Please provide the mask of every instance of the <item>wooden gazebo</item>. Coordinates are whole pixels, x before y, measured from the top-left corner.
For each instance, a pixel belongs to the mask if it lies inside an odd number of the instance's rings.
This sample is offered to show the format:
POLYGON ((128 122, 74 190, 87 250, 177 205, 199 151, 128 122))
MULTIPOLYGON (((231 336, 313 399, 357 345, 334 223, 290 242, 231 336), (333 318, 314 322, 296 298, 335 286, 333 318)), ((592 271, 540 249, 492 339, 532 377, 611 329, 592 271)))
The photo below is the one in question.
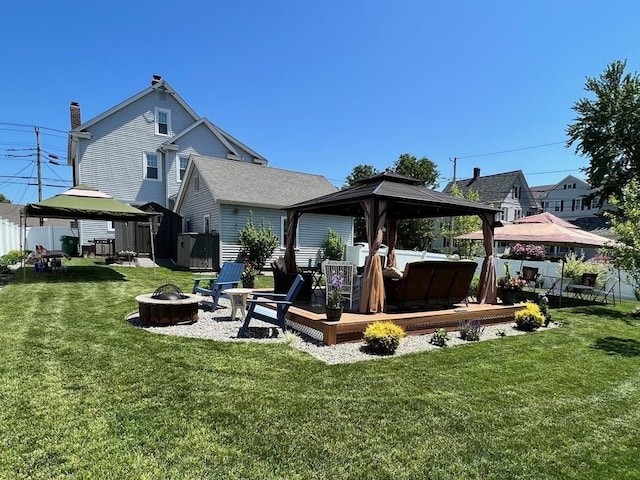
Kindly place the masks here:
POLYGON ((488 205, 455 197, 424 187, 421 181, 390 172, 386 172, 360 181, 355 185, 336 192, 287 207, 288 228, 285 260, 288 271, 295 271, 296 265, 294 243, 299 217, 305 213, 359 217, 365 217, 369 253, 365 265, 360 306, 360 313, 376 313, 384 311, 385 297, 380 259, 377 253, 383 241, 383 230, 386 225, 389 248, 388 261, 391 266, 395 265, 395 249, 398 221, 404 219, 479 215, 482 221, 486 257, 482 266, 478 299, 479 303, 494 303, 496 299, 496 275, 493 254, 493 233, 496 213, 500 210, 488 205))

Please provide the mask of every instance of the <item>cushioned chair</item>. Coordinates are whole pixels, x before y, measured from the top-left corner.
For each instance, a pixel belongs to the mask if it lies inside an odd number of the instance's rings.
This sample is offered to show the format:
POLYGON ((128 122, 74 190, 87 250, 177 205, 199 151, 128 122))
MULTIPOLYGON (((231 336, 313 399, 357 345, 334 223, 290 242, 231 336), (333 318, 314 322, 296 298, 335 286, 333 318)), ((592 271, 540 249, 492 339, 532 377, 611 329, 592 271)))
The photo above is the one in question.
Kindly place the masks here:
POLYGON ((206 277, 194 279, 193 294, 199 294, 205 296, 210 296, 212 299, 211 311, 215 311, 217 307, 220 296, 223 290, 230 288, 235 288, 241 280, 242 274, 244 270, 244 263, 225 262, 222 267, 217 277, 205 278, 206 277), (209 282, 209 288, 202 287, 200 282, 209 282))
POLYGON ((284 262, 276 261, 271 263, 274 281, 274 292, 280 294, 287 293, 293 284, 299 274, 303 277, 304 283, 297 297, 303 300, 310 300, 312 295, 313 277, 312 273, 306 273, 300 274, 296 272, 292 273, 286 272, 284 269, 284 262))
POLYGON ((469 294, 469 288, 478 264, 470 261, 419 261, 406 264, 403 277, 398 279, 390 278, 384 278, 385 290, 388 305, 396 307, 402 310, 414 308, 426 309, 433 308, 447 308, 461 302, 466 302, 469 294))
POLYGON ((243 325, 239 331, 238 336, 243 337, 247 336, 249 325, 251 319, 257 319, 281 328, 286 333, 286 315, 289 309, 299 292, 305 282, 301 275, 297 275, 288 292, 284 294, 257 292, 253 292, 254 297, 247 300, 249 307, 243 325), (275 309, 263 306, 267 304, 277 307, 275 309))

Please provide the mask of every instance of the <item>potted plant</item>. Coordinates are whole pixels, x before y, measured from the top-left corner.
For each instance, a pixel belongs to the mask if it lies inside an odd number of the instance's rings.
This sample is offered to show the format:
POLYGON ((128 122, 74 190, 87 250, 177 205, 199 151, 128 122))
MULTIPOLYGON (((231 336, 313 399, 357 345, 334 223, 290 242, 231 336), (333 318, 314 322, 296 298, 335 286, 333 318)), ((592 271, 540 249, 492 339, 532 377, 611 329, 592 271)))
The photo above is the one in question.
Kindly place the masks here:
POLYGON ((342 292, 343 278, 334 272, 328 280, 326 300, 326 312, 327 320, 334 321, 338 321, 342 315, 343 309, 343 297, 342 292))
POLYGON ((499 296, 502 300, 503 304, 508 305, 513 305, 515 302, 516 293, 521 290, 526 283, 525 280, 518 277, 511 277, 507 261, 504 266, 505 272, 504 276, 499 278, 497 283, 499 296))
POLYGON ((244 288, 255 288, 255 278, 258 273, 258 271, 253 262, 244 261, 244 269, 241 278, 242 284, 244 288))

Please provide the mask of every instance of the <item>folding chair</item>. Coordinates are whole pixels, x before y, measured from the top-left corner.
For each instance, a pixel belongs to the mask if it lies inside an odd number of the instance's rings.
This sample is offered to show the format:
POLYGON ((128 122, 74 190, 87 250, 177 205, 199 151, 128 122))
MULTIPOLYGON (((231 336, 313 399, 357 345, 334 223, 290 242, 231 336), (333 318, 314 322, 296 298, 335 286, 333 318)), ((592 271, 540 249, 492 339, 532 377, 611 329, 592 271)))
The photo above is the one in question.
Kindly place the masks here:
POLYGON ((223 290, 230 288, 235 288, 241 280, 242 274, 244 270, 244 263, 225 262, 222 267, 217 277, 207 278, 198 278, 194 279, 193 294, 199 294, 212 297, 212 303, 211 310, 215 311, 217 307, 220 296, 223 290), (209 289, 199 286, 202 281, 209 281, 209 289))
POLYGON ((606 304, 608 300, 609 295, 611 295, 613 301, 613 305, 616 306, 615 299, 615 289, 617 286, 619 281, 617 277, 610 276, 607 277, 605 282, 601 289, 594 290, 592 293, 593 297, 592 296, 593 300, 601 303, 606 304))

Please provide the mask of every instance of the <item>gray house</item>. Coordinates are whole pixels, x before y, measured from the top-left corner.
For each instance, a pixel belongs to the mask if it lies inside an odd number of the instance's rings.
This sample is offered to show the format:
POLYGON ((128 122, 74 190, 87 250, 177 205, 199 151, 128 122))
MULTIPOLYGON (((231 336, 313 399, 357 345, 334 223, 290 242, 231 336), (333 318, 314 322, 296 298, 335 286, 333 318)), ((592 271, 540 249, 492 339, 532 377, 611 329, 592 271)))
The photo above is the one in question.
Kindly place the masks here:
MULTIPOLYGON (((175 211, 183 217, 183 231, 201 233, 218 232, 220 240, 220 262, 236 260, 240 249, 238 234, 252 216, 254 225, 260 226, 264 221, 280 239, 280 245, 274 253, 273 258, 284 255, 286 243, 286 213, 282 208, 297 203, 334 192, 336 188, 323 176, 273 168, 265 165, 191 154, 189 158, 185 175, 176 200, 175 211)), ((353 218, 347 217, 307 214, 299 219, 296 257, 302 266, 310 260, 314 263, 322 257, 321 247, 328 235, 328 228, 337 231, 345 244, 353 244, 353 218)))
MULTIPOLYGON (((135 95, 84 123, 81 122, 80 106, 75 102, 70 105, 71 127, 68 142, 68 163, 72 166, 74 184, 85 183, 95 187, 126 203, 138 205, 154 202, 168 209, 173 209, 174 200, 185 175, 189 155, 198 154, 252 164, 265 165, 268 160, 206 119, 197 114, 164 79, 154 74, 150 86, 135 95)), ((112 223, 100 221, 80 221, 80 237, 83 244, 97 238, 115 238, 115 229, 112 223)))

